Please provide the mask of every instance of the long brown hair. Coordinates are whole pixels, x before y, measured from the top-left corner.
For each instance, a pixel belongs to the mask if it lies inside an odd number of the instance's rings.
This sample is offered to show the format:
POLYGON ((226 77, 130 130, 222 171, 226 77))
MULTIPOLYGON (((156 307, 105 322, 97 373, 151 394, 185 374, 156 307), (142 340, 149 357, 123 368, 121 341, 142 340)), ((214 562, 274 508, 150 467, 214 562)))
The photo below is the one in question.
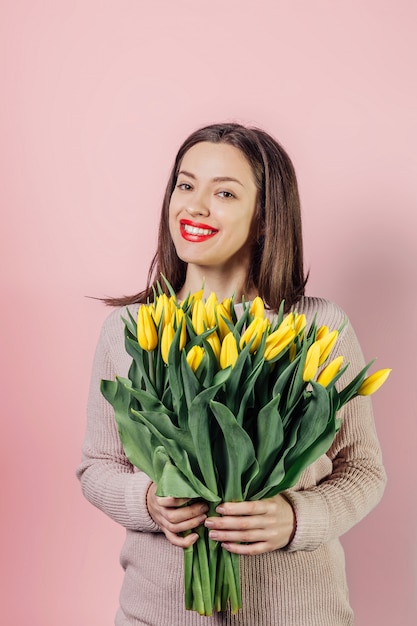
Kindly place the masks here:
POLYGON ((255 286, 259 294, 270 308, 277 310, 283 299, 288 310, 303 295, 307 279, 304 274, 301 214, 297 181, 293 165, 287 153, 277 141, 264 131, 257 128, 250 128, 234 123, 224 123, 204 127, 191 134, 180 147, 168 181, 162 206, 159 230, 157 251, 151 263, 148 275, 147 288, 135 295, 105 299, 106 304, 121 306, 153 300, 153 290, 157 282, 165 289, 161 275, 167 278, 176 293, 185 283, 187 264, 178 257, 169 231, 169 209, 170 199, 175 186, 181 162, 186 152, 197 143, 206 142, 229 144, 242 151, 252 168, 258 191, 258 206, 255 216, 258 236, 253 247, 252 260, 245 287, 255 286))

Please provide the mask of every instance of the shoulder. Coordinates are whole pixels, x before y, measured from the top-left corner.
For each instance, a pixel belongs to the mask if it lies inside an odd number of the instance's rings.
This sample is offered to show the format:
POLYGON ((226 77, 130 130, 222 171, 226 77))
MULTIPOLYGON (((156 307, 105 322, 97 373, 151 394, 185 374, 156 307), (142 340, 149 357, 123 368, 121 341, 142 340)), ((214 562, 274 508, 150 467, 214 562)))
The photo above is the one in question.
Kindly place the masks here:
POLYGON ((315 317, 319 326, 324 325, 332 329, 339 329, 347 320, 347 315, 340 306, 333 302, 324 298, 308 296, 304 296, 294 305, 293 310, 300 314, 305 314, 308 323, 311 323, 315 317))
POLYGON ((125 340, 125 325, 124 320, 129 320, 129 313, 136 320, 139 306, 138 304, 114 308, 105 319, 102 326, 99 342, 112 359, 116 361, 120 359, 124 356, 125 352, 124 344, 125 340))
POLYGON ((129 313, 135 320, 138 313, 138 309, 140 305, 136 304, 127 306, 119 307, 114 308, 105 319, 103 323, 102 329, 103 333, 109 337, 114 337, 115 335, 119 335, 120 331, 124 331, 124 320, 129 319, 129 313))

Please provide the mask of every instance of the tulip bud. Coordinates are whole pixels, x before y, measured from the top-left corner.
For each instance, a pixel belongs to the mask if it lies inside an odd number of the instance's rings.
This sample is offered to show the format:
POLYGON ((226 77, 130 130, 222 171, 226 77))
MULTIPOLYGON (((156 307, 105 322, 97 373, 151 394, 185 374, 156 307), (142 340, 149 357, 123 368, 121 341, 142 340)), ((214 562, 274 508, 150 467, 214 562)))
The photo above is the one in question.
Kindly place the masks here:
POLYGON ((381 369, 365 379, 357 391, 357 395, 367 396, 372 394, 376 392, 384 383, 392 370, 390 369, 381 369))
POLYGON ((264 356, 265 360, 271 360, 280 352, 289 345, 294 338, 296 333, 295 332, 293 320, 293 314, 291 313, 285 317, 277 329, 268 336, 266 340, 264 356))
POLYGON ((192 312, 192 323, 194 330, 196 334, 200 334, 204 333, 207 328, 208 323, 205 306, 201 299, 195 301, 192 312))
POLYGON ((316 341, 321 339, 329 333, 329 328, 326 326, 322 326, 318 328, 316 332, 316 341))
POLYGON ((222 340, 230 331, 230 329, 223 318, 225 318, 231 321, 231 316, 228 310, 226 305, 222 301, 216 308, 216 315, 218 327, 218 331, 222 340))
POLYGON ((158 326, 162 318, 163 327, 171 320, 175 310, 175 304, 172 298, 168 298, 168 296, 164 293, 157 297, 156 302, 154 318, 156 325, 158 326))
POLYGON ((316 342, 320 345, 320 351, 319 366, 323 364, 328 357, 334 346, 337 340, 338 336, 338 330, 333 331, 326 334, 316 342))
POLYGON ((138 343, 143 350, 150 351, 154 350, 158 343, 158 337, 156 328, 150 312, 146 305, 141 305, 138 310, 137 333, 138 343))
POLYGON ((299 315, 296 315, 295 322, 295 329, 297 336, 305 327, 307 322, 306 321, 306 316, 303 314, 299 315))
POLYGON ((303 372, 303 381, 307 382, 312 379, 313 379, 317 372, 319 366, 319 362, 321 350, 319 344, 316 340, 310 347, 307 352, 305 364, 303 372))
POLYGON ((332 381, 338 373, 342 364, 344 356, 338 356, 333 360, 322 370, 317 379, 317 383, 318 383, 324 387, 327 387, 332 381))
POLYGON ((280 332, 284 334, 288 329, 295 330, 295 326, 294 315, 293 313, 289 313, 282 321, 278 327, 275 332, 280 332))
POLYGON ((215 327, 217 323, 215 313, 218 302, 216 294, 212 292, 206 301, 205 305, 205 309, 207 318, 207 327, 210 328, 215 327))
POLYGON ((204 349, 200 346, 194 345, 187 354, 186 359, 191 369, 195 372, 198 368, 204 356, 204 349))
POLYGON ((179 349, 181 350, 185 347, 187 339, 187 331, 185 317, 184 310, 178 307, 175 311, 175 321, 176 323, 175 328, 178 329, 181 324, 181 331, 180 336, 179 349))
POLYGON ((230 316, 231 312, 232 298, 227 298, 222 301, 221 306, 222 304, 224 308, 227 313, 227 316, 231 317, 230 316))
POLYGON ((170 347, 174 337, 175 333, 172 323, 168 322, 165 326, 162 333, 160 349, 161 351, 161 355, 165 363, 168 364, 168 358, 170 347))
POLYGON ((220 359, 220 365, 222 369, 224 369, 230 366, 234 366, 237 360, 238 356, 238 350, 236 340, 232 332, 229 332, 224 338, 221 346, 220 359))
POLYGON ((195 302, 202 299, 203 298, 204 290, 205 289, 202 289, 198 291, 191 294, 189 299, 193 306, 194 306, 195 302))
POLYGON ((252 339, 254 339, 251 345, 250 349, 250 353, 254 353, 258 348, 262 340, 263 335, 266 327, 265 322, 265 318, 255 317, 253 321, 249 325, 243 334, 240 340, 239 346, 242 351, 245 345, 249 344, 252 339))
POLYGON ((256 318, 260 318, 263 319, 265 315, 265 309, 264 302, 261 297, 257 296, 253 301, 251 306, 250 309, 250 314, 256 318))
POLYGON ((220 358, 221 348, 220 340, 218 336, 217 332, 214 331, 211 335, 208 336, 206 340, 210 345, 217 360, 219 362, 220 358))

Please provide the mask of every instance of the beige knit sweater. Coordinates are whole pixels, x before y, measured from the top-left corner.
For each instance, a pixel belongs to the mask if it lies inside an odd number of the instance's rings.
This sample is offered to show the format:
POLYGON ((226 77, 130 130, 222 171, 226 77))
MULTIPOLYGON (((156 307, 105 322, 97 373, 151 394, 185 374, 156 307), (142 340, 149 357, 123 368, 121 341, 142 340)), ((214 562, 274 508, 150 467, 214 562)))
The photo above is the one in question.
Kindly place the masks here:
MULTIPOLYGON (((83 460, 77 471, 84 494, 88 500, 126 528, 126 540, 120 556, 125 575, 120 597, 120 605, 115 622, 116 626, 233 626, 349 626, 353 624, 353 614, 349 603, 345 572, 344 556, 339 537, 368 513, 380 500, 385 484, 385 476, 369 398, 356 398, 343 408, 343 424, 330 451, 305 471, 296 487, 285 492, 295 511, 297 524, 294 538, 288 548, 257 556, 241 558, 243 608, 234 616, 227 612, 205 617, 184 609, 183 588, 183 549, 171 545, 150 516, 146 507, 146 494, 150 481, 145 474, 132 467, 123 452, 111 407, 100 394, 100 378, 113 379, 117 374, 126 377, 131 359, 124 350, 124 327, 121 317, 123 310, 117 309, 110 314, 103 326, 94 361, 88 409, 87 430, 83 448, 83 460)), ((337 330, 346 317, 339 307, 323 299, 305 297, 295 308, 311 321, 316 311, 318 323, 337 330)), ((344 380, 351 380, 364 364, 362 354, 350 323, 342 331, 332 357, 342 353, 350 364, 344 380)), ((137 305, 130 307, 133 315, 137 312, 137 305)))

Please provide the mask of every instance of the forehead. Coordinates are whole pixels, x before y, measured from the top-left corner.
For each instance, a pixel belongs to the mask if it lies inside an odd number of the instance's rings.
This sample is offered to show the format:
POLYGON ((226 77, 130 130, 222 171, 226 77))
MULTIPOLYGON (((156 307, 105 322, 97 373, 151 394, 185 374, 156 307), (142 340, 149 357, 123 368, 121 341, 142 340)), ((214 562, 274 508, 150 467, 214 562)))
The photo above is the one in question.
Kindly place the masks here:
POLYGON ((246 157, 241 150, 229 144, 223 143, 200 142, 189 149, 184 155, 179 167, 179 171, 183 170, 196 175, 201 175, 205 178, 228 177, 226 176, 250 179, 255 185, 255 179, 253 169, 246 157))

